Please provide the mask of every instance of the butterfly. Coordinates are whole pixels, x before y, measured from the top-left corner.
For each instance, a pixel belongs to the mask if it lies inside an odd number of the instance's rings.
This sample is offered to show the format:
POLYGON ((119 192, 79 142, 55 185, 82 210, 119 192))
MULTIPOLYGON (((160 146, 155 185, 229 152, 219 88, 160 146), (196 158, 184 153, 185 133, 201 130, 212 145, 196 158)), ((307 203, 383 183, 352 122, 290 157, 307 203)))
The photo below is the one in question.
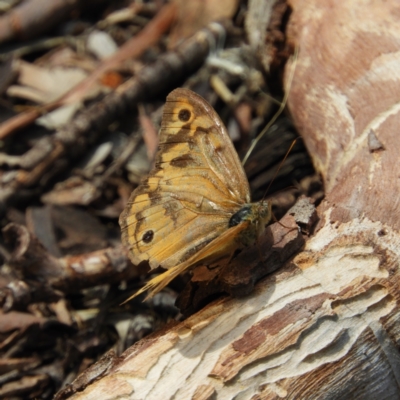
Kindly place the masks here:
POLYGON ((194 266, 231 258, 235 251, 255 243, 271 219, 271 202, 264 200, 255 203, 251 203, 249 184, 238 156, 225 126, 211 105, 199 95, 187 89, 177 88, 168 95, 163 112, 159 141, 159 145, 154 167, 149 174, 132 193, 119 221, 122 231, 122 242, 128 248, 131 261, 135 264, 147 260, 152 270, 160 266, 167 270, 150 280, 147 284, 132 296, 128 300, 148 290, 148 298, 152 297, 178 275, 194 266))

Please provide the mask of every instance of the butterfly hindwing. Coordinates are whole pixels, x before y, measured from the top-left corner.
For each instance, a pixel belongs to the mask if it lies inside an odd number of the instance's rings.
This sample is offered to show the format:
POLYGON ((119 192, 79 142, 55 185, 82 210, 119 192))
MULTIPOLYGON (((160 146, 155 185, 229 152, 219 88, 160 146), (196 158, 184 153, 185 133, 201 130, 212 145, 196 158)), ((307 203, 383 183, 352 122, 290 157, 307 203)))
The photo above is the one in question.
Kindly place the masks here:
POLYGON ((209 259, 214 261, 220 257, 233 253, 237 244, 236 238, 248 228, 249 223, 244 223, 226 230, 188 259, 172 267, 165 272, 153 278, 144 286, 132 296, 125 301, 124 303, 144 292, 148 292, 148 295, 146 299, 151 297, 169 284, 172 280, 191 266, 201 262, 205 262, 209 259))

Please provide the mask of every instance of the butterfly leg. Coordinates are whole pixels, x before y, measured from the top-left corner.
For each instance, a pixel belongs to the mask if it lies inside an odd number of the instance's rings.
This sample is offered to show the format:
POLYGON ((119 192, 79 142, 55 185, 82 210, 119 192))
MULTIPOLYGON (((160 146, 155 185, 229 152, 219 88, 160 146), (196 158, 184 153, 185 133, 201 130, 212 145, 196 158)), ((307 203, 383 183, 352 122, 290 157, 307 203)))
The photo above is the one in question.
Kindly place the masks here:
POLYGON ((289 229, 291 231, 297 228, 287 226, 281 223, 276 217, 272 211, 271 213, 272 219, 277 223, 286 229, 289 229))

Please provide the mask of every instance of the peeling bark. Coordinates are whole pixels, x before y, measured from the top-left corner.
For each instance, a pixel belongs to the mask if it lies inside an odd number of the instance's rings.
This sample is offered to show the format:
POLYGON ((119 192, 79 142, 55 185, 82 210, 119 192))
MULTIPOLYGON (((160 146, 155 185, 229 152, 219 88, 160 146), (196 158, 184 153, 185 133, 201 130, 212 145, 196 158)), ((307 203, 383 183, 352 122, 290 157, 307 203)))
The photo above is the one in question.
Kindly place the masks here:
POLYGON ((224 399, 241 395, 247 398, 257 395, 261 398, 384 398, 391 399, 399 397, 399 361, 397 348, 400 338, 399 312, 397 306, 400 291, 396 260, 400 254, 377 253, 372 241, 387 251, 388 243, 400 250, 400 239, 394 235, 379 236, 377 223, 357 222, 326 226, 307 244, 307 251, 298 255, 293 262, 297 268, 287 267, 262 282, 251 296, 241 299, 225 298, 214 303, 180 324, 156 337, 143 340, 122 356, 123 361, 108 375, 73 398, 91 399, 101 394, 102 398, 115 398, 122 396, 151 399, 167 398, 186 399, 195 398, 195 393, 202 387, 224 399), (360 243, 347 243, 356 236, 360 243))
POLYGON ((394 0, 384 2, 291 0, 292 12, 288 26, 288 39, 300 50, 288 104, 294 120, 324 181, 327 196, 318 209, 320 223, 304 249, 292 262, 262 281, 251 295, 240 299, 226 298, 220 299, 178 325, 143 340, 123 354, 120 360, 106 376, 74 395, 74 399, 114 399, 118 398, 147 399, 238 399, 300 399, 400 399, 400 312, 399 308, 400 278, 398 261, 400 257, 399 163, 400 143, 397 130, 400 125, 399 101, 400 41, 400 4, 394 0))

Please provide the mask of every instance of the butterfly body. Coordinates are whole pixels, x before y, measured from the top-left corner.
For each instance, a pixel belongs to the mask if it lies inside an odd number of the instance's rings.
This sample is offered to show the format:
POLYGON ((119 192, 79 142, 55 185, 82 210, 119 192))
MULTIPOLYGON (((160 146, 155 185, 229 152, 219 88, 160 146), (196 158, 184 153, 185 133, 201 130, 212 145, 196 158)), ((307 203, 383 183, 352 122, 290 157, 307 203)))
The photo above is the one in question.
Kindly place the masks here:
POLYGON ((224 125, 213 109, 203 98, 187 89, 176 89, 168 95, 161 126, 159 145, 155 166, 148 176, 133 192, 125 209, 120 217, 123 244, 128 247, 131 260, 135 265, 147 259, 152 269, 162 266, 167 271, 153 279, 135 295, 150 289, 150 297, 158 292, 180 273, 200 263, 214 262, 232 255, 236 250, 255 242, 271 218, 271 207, 269 202, 251 203, 249 185, 242 166, 224 125))

